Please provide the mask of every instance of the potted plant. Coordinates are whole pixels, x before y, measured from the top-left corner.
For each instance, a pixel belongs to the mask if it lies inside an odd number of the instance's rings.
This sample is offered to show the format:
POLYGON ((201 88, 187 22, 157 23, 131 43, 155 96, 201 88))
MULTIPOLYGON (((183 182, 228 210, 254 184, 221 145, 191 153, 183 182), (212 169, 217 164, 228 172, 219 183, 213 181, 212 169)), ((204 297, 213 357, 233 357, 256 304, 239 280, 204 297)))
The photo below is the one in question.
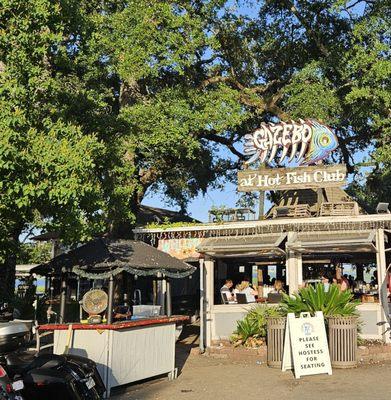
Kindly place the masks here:
POLYGON ((298 316, 303 312, 308 312, 313 315, 316 311, 322 311, 325 318, 328 329, 328 337, 331 363, 333 367, 340 368, 347 368, 357 366, 357 323, 358 315, 357 306, 359 302, 355 300, 351 290, 341 291, 337 285, 331 285, 327 292, 323 284, 317 284, 315 287, 311 286, 299 289, 298 292, 290 296, 284 295, 280 305, 281 309, 284 314, 293 313, 298 316))

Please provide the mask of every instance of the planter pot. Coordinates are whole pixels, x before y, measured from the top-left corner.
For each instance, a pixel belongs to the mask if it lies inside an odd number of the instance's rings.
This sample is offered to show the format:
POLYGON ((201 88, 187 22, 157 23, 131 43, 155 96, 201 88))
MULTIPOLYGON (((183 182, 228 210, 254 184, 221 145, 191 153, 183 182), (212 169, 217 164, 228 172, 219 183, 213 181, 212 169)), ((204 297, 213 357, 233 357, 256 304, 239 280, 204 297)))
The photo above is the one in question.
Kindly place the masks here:
POLYGON ((286 317, 273 317, 267 319, 267 366, 274 368, 282 368, 282 363, 283 353, 285 332, 286 326, 286 317))
POLYGON ((346 317, 337 316, 335 317, 327 317, 328 325, 328 335, 331 364, 333 368, 353 368, 357 366, 357 317, 352 316, 346 317))

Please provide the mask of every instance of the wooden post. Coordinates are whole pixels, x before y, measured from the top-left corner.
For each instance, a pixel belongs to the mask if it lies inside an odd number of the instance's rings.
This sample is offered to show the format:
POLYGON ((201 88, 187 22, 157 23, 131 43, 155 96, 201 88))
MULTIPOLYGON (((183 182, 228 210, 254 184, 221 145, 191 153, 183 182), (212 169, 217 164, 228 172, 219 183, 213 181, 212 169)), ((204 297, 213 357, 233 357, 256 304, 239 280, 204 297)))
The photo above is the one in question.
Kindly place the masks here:
POLYGON ((265 191, 259 191, 259 215, 258 219, 261 220, 265 219, 264 218, 264 214, 265 196, 265 191))
POLYGON ((387 269, 385 247, 385 240, 384 229, 378 229, 376 232, 376 247, 377 251, 376 255, 377 267, 377 272, 379 292, 379 298, 381 306, 381 315, 382 321, 378 321, 378 325, 380 326, 383 339, 386 343, 390 343, 391 339, 389 330, 391 323, 389 314, 388 293, 387 285, 388 281, 387 276, 387 269))
POLYGON ((298 252, 296 252, 297 265, 298 281, 298 286, 299 288, 303 287, 303 269, 302 254, 298 252))
POLYGON ((172 307, 171 290, 171 283, 169 279, 166 279, 166 314, 169 318, 172 314, 172 307))
POLYGON ((155 279, 153 279, 153 305, 156 305, 157 303, 157 280, 155 279))
POLYGON ((263 292, 263 273, 262 269, 258 269, 258 296, 259 298, 263 298, 264 297, 263 292))
POLYGON ((67 277, 65 272, 63 272, 61 278, 61 284, 60 303, 60 308, 59 323, 64 323, 65 321, 65 314, 66 302, 67 282, 67 277))
POLYGON ((112 274, 109 279, 108 292, 108 297, 107 316, 107 324, 112 324, 113 316, 113 309, 114 289, 114 280, 112 274))
POLYGON ((214 303, 214 260, 204 260, 205 274, 206 298, 206 347, 210 347, 212 342, 212 325, 213 321, 212 314, 212 310, 214 303))
POLYGON ((318 188, 317 191, 317 211, 318 215, 320 215, 321 207, 323 200, 323 190, 322 188, 318 188))
POLYGON ((205 276, 204 259, 200 257, 199 261, 200 279, 200 351, 202 354, 205 350, 205 336, 206 338, 205 331, 206 326, 205 299, 205 276))

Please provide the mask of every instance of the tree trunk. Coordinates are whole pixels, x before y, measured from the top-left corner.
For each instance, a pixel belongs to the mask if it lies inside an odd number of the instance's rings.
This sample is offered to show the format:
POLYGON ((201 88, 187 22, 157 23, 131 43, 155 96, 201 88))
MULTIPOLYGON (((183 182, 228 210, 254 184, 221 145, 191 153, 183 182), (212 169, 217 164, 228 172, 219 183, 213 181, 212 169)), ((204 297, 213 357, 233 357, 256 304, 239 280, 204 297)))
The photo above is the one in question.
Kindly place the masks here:
MULTIPOLYGON (((126 220, 125 218, 121 220, 111 220, 109 227, 109 237, 113 239, 133 239, 133 229, 135 225, 135 221, 126 220)), ((134 195, 130 201, 129 207, 134 215, 135 220, 136 219, 139 209, 141 202, 136 194, 134 195)))
POLYGON ((15 288, 16 259, 16 255, 19 247, 19 236, 22 231, 18 229, 14 232, 10 238, 9 242, 9 246, 7 247, 4 262, 0 266, 0 300, 5 302, 9 302, 12 298, 14 294, 15 288))

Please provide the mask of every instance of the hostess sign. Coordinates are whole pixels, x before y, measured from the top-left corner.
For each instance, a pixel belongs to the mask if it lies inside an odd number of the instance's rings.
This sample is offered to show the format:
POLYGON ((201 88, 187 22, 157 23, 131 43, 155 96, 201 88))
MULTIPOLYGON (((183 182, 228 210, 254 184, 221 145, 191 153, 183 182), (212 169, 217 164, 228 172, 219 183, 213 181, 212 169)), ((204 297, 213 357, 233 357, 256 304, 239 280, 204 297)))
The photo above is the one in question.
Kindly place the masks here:
POLYGON ((297 156, 296 160, 299 164, 304 165, 313 164, 326 158, 331 152, 337 148, 338 142, 336 135, 330 128, 314 120, 299 120, 299 124, 293 121, 291 123, 263 124, 254 133, 245 135, 245 139, 244 150, 245 154, 251 156, 245 163, 249 165, 257 161, 270 163, 275 157, 280 148, 281 154, 277 164, 281 164, 289 155, 289 162, 297 156))
POLYGON ((343 186, 346 182, 347 171, 345 165, 317 166, 273 169, 271 168, 264 168, 257 170, 246 170, 238 171, 238 191, 242 191, 246 192, 250 191, 273 190, 301 189, 314 188, 337 187, 343 186))

